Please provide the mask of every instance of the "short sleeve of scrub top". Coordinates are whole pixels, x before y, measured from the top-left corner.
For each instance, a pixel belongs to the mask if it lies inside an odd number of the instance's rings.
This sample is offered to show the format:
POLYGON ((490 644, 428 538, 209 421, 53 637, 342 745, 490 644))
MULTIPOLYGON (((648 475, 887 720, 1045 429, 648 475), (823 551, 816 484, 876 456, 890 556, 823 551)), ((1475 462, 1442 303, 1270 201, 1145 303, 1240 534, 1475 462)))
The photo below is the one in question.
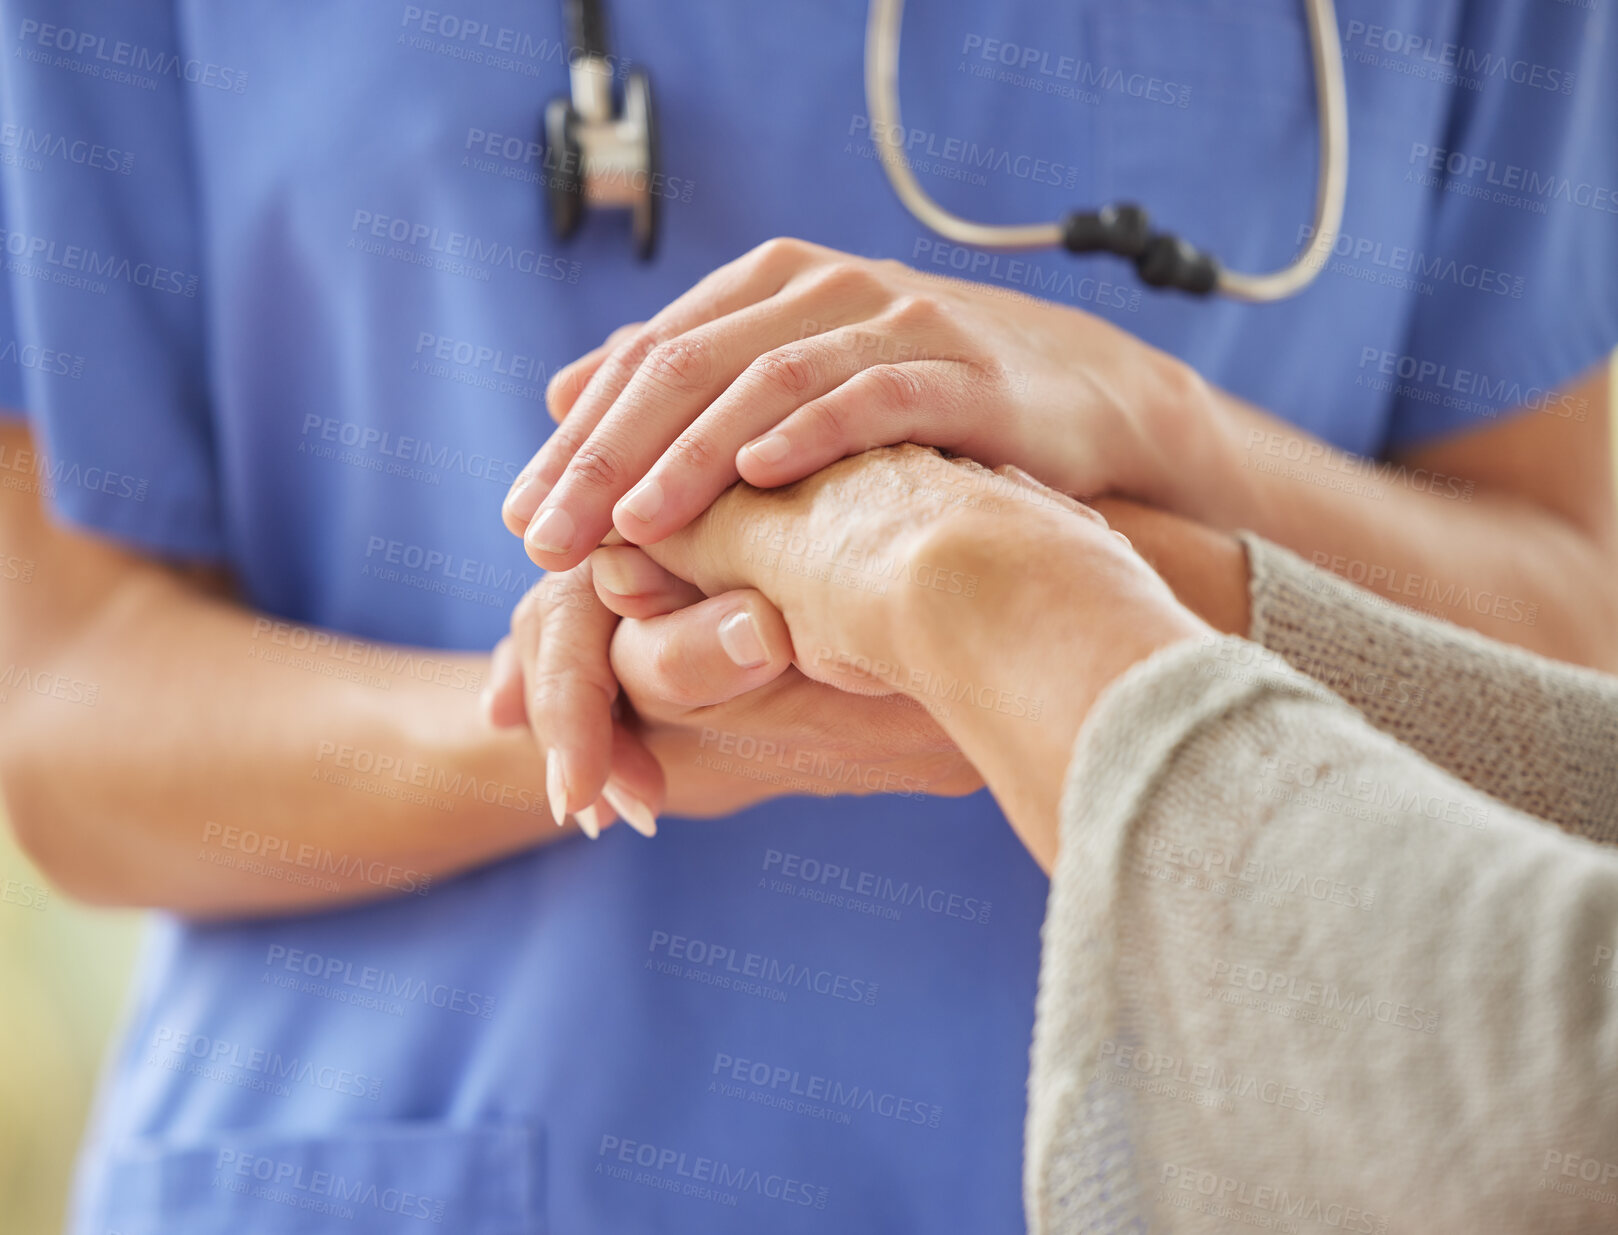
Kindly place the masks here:
MULTIPOLYGON (((1396 266, 1414 284, 1416 309, 1404 347, 1367 356, 1361 373, 1391 385, 1394 398, 1386 449, 1394 452, 1481 427, 1517 409, 1578 420, 1601 413, 1558 391, 1618 344, 1618 75, 1614 72, 1611 7, 1502 1, 1469 6, 1458 33, 1444 40, 1417 40, 1389 24, 1379 31, 1368 22, 1343 20, 1347 54, 1376 56, 1390 76, 1420 68, 1434 82, 1452 82, 1453 109, 1442 141, 1411 140, 1402 167, 1351 167, 1350 176, 1393 178, 1395 188, 1428 190, 1432 217, 1425 243, 1396 266)), ((1356 246, 1377 238, 1350 236, 1336 250, 1352 262, 1356 246)), ((1387 89, 1418 88, 1392 79, 1387 89)))
POLYGON ((174 8, 164 3, 119 10, 116 37, 95 48, 78 46, 85 33, 106 28, 106 5, 72 0, 45 8, 5 5, 6 33, 12 36, 0 85, 4 105, 5 257, 10 304, 31 346, 57 359, 21 373, 27 408, 48 461, 45 478, 61 515, 164 557, 217 560, 223 553, 209 415, 200 220, 196 213, 183 83, 175 75, 151 75, 149 82, 122 88, 113 75, 129 72, 117 47, 162 48, 175 45, 174 8), (106 81, 86 81, 84 71, 59 71, 58 56, 95 69, 106 81))

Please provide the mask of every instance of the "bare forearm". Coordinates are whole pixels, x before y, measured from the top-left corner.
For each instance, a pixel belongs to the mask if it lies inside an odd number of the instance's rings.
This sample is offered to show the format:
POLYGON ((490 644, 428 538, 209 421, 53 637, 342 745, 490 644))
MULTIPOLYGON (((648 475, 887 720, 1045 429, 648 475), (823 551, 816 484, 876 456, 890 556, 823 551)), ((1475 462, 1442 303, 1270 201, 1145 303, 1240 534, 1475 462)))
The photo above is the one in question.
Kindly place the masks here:
MULTIPOLYGON (((9 821, 42 868, 69 893, 105 904, 160 906, 195 915, 260 914, 422 890, 431 880, 560 834, 549 818, 531 738, 487 730, 477 710, 486 659, 369 643, 273 620, 220 598, 221 580, 200 572, 169 569, 48 522, 37 493, 12 488, 0 496, 0 767, 9 821)), ((0 437, 10 451, 32 448, 26 428, 6 422, 0 437)))
MULTIPOLYGON (((1189 473, 1158 501, 1225 531, 1246 528, 1396 602, 1554 657, 1606 669, 1618 668, 1618 583, 1609 518, 1599 513, 1584 518, 1501 483, 1473 479, 1463 466, 1451 473, 1417 458, 1402 464, 1378 464, 1344 453, 1255 409, 1215 393, 1221 409, 1209 442, 1208 466, 1189 473)), ((1570 479, 1591 465, 1588 459, 1566 458, 1559 466, 1570 479)))
POLYGON ((67 643, 37 649, 35 670, 72 683, 66 697, 14 689, 5 707, 6 794, 15 826, 38 861, 68 892, 96 902, 164 907, 196 916, 267 913, 424 890, 432 880, 560 834, 548 816, 540 768, 527 735, 488 732, 476 710, 482 659, 367 644, 271 621, 153 574, 132 582, 67 643))

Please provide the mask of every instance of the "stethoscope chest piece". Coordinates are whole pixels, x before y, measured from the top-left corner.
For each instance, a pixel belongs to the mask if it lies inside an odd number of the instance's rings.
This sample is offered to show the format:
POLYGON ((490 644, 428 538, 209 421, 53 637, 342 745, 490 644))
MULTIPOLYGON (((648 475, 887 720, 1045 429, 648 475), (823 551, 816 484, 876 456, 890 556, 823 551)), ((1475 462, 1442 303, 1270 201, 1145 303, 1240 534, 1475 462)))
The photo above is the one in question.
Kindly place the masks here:
POLYGON ((545 188, 551 231, 560 240, 568 240, 577 230, 587 210, 628 210, 636 256, 645 262, 655 253, 659 220, 657 183, 660 178, 656 116, 650 80, 641 69, 627 73, 621 112, 616 109, 613 86, 614 62, 607 52, 604 25, 594 4, 565 5, 571 42, 570 95, 552 98, 545 109, 545 188))

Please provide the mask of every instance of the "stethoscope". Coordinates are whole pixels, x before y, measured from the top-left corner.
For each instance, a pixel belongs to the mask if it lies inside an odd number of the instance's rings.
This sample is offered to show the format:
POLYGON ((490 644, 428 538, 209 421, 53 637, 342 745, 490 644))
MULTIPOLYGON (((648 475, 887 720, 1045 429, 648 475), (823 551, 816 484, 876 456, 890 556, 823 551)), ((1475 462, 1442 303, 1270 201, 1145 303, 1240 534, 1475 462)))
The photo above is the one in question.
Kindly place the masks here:
MULTIPOLYGON (((1215 292, 1252 303, 1287 299, 1309 285, 1325 265, 1338 238, 1346 198, 1348 131, 1344 73, 1333 0, 1304 0, 1316 87, 1320 150, 1311 244, 1286 267, 1264 274, 1237 273, 1177 236, 1152 229, 1147 211, 1135 204, 1117 203, 1092 211, 1074 211, 1055 223, 1016 225, 981 224, 955 215, 935 202, 917 182, 901 140, 887 141, 879 135, 902 134, 898 101, 898 72, 903 0, 871 0, 865 42, 865 83, 871 131, 886 176, 903 205, 923 226, 962 245, 1002 251, 1061 248, 1077 254, 1108 252, 1132 261, 1145 284, 1201 295, 1215 292)), ((658 227, 658 155, 655 113, 649 80, 639 69, 627 75, 622 112, 615 109, 602 0, 562 0, 569 42, 571 97, 553 98, 545 110, 547 185, 552 230, 562 240, 574 234, 587 208, 629 210, 636 253, 644 261, 654 254, 658 227)))

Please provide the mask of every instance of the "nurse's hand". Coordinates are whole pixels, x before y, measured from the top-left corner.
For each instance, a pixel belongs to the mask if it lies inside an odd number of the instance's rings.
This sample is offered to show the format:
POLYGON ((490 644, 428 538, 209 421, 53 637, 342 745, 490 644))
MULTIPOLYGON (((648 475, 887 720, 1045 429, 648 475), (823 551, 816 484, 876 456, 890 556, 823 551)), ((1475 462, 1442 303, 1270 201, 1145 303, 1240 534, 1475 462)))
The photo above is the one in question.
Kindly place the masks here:
POLYGON ((856 794, 887 792, 959 795, 981 788, 981 778, 927 714, 904 697, 857 697, 808 680, 791 666, 791 649, 780 616, 757 591, 743 590, 708 598, 644 560, 618 569, 605 553, 602 559, 541 581, 514 611, 513 632, 496 648, 485 707, 495 725, 530 726, 547 761, 550 800, 592 834, 621 816, 648 834, 658 813, 698 816, 725 815, 782 794, 856 794), (621 603, 634 620, 621 622, 596 597, 613 594, 606 582, 631 595, 621 603))
POLYGON ((1013 463, 1055 489, 1090 496, 1114 492, 1173 507, 1169 493, 1211 449, 1201 440, 1214 430, 1210 391, 1188 366, 1093 315, 993 287, 925 275, 894 261, 871 261, 799 241, 777 239, 716 271, 649 321, 621 329, 604 345, 555 375, 546 398, 559 426, 513 484, 502 515, 538 564, 556 571, 578 564, 613 526, 632 544, 651 544, 684 526, 739 477, 760 488, 786 484, 873 446, 914 440, 994 465, 1013 463))

